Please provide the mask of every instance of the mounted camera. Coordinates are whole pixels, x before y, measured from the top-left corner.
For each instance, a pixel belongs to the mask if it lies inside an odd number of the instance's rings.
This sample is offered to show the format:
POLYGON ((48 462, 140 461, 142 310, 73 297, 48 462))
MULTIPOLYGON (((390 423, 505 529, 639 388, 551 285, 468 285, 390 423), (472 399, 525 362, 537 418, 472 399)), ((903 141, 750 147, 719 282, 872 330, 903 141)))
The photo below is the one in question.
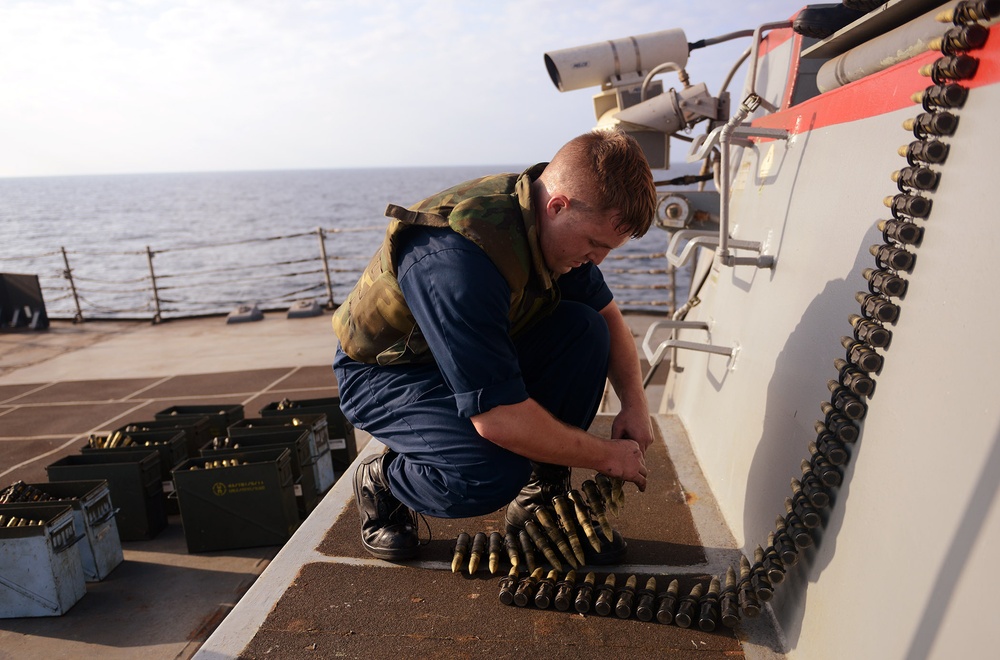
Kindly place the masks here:
POLYGON ((621 127, 639 142, 652 169, 669 169, 669 138, 679 131, 688 129, 704 119, 718 120, 728 116, 728 93, 718 99, 711 97, 704 83, 691 85, 684 67, 687 63, 690 47, 683 30, 672 29, 544 53, 544 59, 549 75, 558 89, 565 92, 599 85, 602 91, 593 97, 597 128, 621 127), (682 87, 679 91, 672 88, 664 91, 662 82, 652 78, 664 71, 677 71, 682 87))

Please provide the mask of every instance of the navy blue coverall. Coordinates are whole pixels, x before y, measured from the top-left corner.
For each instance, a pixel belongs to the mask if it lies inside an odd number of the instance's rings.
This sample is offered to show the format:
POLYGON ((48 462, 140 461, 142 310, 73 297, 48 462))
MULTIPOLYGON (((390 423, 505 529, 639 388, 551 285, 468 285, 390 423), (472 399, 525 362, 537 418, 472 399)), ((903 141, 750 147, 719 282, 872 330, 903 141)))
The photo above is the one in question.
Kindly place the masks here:
POLYGON ((500 405, 517 404, 531 397, 561 421, 586 430, 596 415, 607 375, 610 335, 600 311, 613 299, 599 269, 591 263, 572 270, 556 280, 562 297, 555 311, 513 339, 509 334, 509 285, 486 254, 472 242, 451 230, 420 227, 409 230, 400 249, 397 274, 403 295, 431 349, 434 363, 379 366, 355 362, 338 347, 334 365, 344 415, 357 427, 364 430, 399 454, 389 465, 387 476, 392 494, 414 511, 441 518, 473 517, 494 511, 510 502, 530 478, 530 461, 479 436, 469 418, 500 405))

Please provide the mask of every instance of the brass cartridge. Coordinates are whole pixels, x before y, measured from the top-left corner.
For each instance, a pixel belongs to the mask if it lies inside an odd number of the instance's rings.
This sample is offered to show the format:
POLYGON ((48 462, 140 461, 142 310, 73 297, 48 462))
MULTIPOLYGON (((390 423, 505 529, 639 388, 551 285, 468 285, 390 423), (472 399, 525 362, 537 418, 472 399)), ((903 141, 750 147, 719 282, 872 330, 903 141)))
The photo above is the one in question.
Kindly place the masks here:
POLYGON ((624 507, 624 500, 625 498, 623 484, 624 486, 624 479, 616 477, 611 479, 612 489, 612 499, 615 504, 615 510, 617 516, 624 507))
POLYGON ((452 560, 451 568, 453 573, 458 573, 462 564, 464 563, 470 548, 470 538, 469 534, 463 531, 457 537, 452 560))
POLYGON ((674 621, 679 627, 686 628, 690 627, 698 613, 697 608, 704 591, 704 585, 699 582, 694 585, 689 594, 683 597, 679 602, 677 612, 674 617, 674 621))
POLYGON ((488 543, 489 565, 489 569, 491 574, 495 575, 497 572, 503 548, 503 538, 499 532, 494 531, 490 534, 488 543))
POLYGON ((597 588, 597 593, 594 605, 594 609, 597 614, 601 616, 608 616, 612 609, 615 592, 616 574, 610 573, 603 584, 597 588))
POLYGON ((751 584, 751 567, 749 561, 745 556, 741 555, 740 562, 740 579, 737 586, 737 594, 740 607, 745 615, 752 618, 760 615, 760 604, 755 592, 751 584))
POLYGON ((519 553, 519 547, 517 539, 514 533, 508 532, 505 536, 504 543, 511 565, 511 566, 519 571, 521 566, 521 559, 519 553))
POLYGON ((788 505, 786 504, 785 524, 790 538, 799 550, 813 546, 814 540, 806 528, 794 511, 788 511, 788 505))
POLYGON ((969 0, 959 3, 935 15, 935 21, 946 23, 954 23, 955 25, 970 24, 978 22, 988 22, 991 18, 995 17, 1000 9, 995 2, 988 0, 969 0))
POLYGON ((669 624, 674 620, 674 616, 676 612, 677 603, 679 596, 679 583, 677 579, 673 579, 669 584, 667 590, 658 594, 656 601, 656 617, 658 621, 663 624, 669 624))
POLYGON ((613 489, 611 479, 604 474, 598 473, 595 476, 595 481, 607 508, 611 510, 615 515, 619 515, 617 505, 613 498, 613 489))
POLYGON ((739 623, 740 619, 736 589, 736 579, 734 567, 729 566, 726 573, 725 584, 720 597, 720 608, 721 620, 724 626, 728 628, 733 628, 739 623))
POLYGON ((775 548, 784 565, 791 566, 797 562, 798 558, 798 550, 788 533, 786 523, 783 517, 779 516, 776 519, 776 529, 774 534, 775 548))
POLYGON ((780 584, 784 579, 784 565, 775 547, 775 536, 774 532, 770 532, 768 536, 768 545, 764 552, 764 556, 763 565, 767 576, 772 585, 780 584))
POLYGON ((551 542, 555 544, 560 553, 573 568, 577 568, 584 563, 582 548, 579 555, 575 553, 580 541, 572 530, 567 533, 570 539, 560 529, 551 510, 544 506, 539 506, 535 511, 535 517, 551 542))
POLYGON ((829 492, 826 488, 812 472, 811 468, 806 461, 801 480, 801 486, 803 491, 817 509, 828 507, 831 500, 829 492))
MULTIPOLYGON (((985 27, 976 23, 966 25, 960 25, 950 29, 942 36, 929 40, 927 50, 938 50, 947 55, 956 55, 962 51, 975 50, 980 48, 985 44, 990 31, 985 27)), ((959 14, 952 14, 952 22, 959 14)), ((942 12, 942 17, 948 16, 947 12, 942 12)))
MULTIPOLYGON (((573 509, 576 519, 579 523, 592 547, 599 552, 602 544, 594 528, 591 520, 589 508, 582 494, 576 490, 571 490, 568 494, 569 499, 573 505, 573 509)), ((614 537, 608 537, 609 541, 614 537)), ((580 550, 582 554, 582 546, 580 550)))
POLYGON ((582 485, 583 492, 592 511, 597 519, 605 537, 609 539, 613 539, 613 529, 607 517, 607 509, 604 501, 598 489, 596 482, 592 480, 585 480, 582 485))
POLYGON ((852 443, 856 441, 860 432, 854 422, 835 408, 828 402, 823 401, 820 405, 825 417, 825 427, 840 440, 845 443, 852 443))
MULTIPOLYGON (((848 319, 855 331, 854 335, 857 340, 877 348, 886 348, 891 344, 892 332, 879 323, 855 314, 851 314, 848 319)), ((875 288, 877 292, 885 296, 900 295, 905 292, 906 281, 885 271, 873 271, 879 275, 872 275, 869 279, 870 289, 875 288), (879 286, 875 286, 876 282, 879 286)), ((873 269, 866 269, 865 274, 873 269)))
POLYGON ((468 570, 470 575, 476 574, 482 557, 486 554, 487 548, 487 535, 483 532, 477 532, 473 539, 471 552, 469 560, 468 570))
POLYGON ((540 609, 547 609, 552 601, 555 589, 555 585, 559 577, 559 572, 553 569, 549 571, 548 575, 544 579, 540 580, 537 588, 537 592, 534 598, 535 605, 540 609))
MULTIPOLYGON (((920 76, 931 77, 935 84, 945 80, 960 80, 972 78, 977 71, 979 62, 977 58, 964 54, 940 57, 934 62, 920 68, 919 72, 920 76)), ((900 155, 907 156, 907 146, 900 147, 900 155)), ((924 160, 924 162, 941 162, 924 160)))
POLYGON ((810 459, 801 465, 803 473, 808 467, 824 486, 831 487, 839 486, 842 482, 843 475, 839 468, 833 465, 816 449, 814 443, 810 443, 809 448, 811 455, 810 459))
POLYGON ((751 586, 759 600, 765 602, 770 600, 773 596, 773 588, 763 566, 764 550, 759 544, 754 551, 754 563, 751 568, 751 586))
POLYGON ((537 566, 537 562, 533 544, 527 532, 523 531, 519 532, 518 538, 520 547, 526 563, 527 569, 530 573, 534 572, 537 566))
MULTIPOLYGON (((816 421, 814 427, 817 433, 817 437, 813 444, 816 448, 817 452, 823 454, 826 459, 833 465, 843 465, 848 461, 849 457, 846 447, 826 426, 822 421, 816 421)), ((837 382, 830 380, 831 384, 837 382)))
POLYGON ((638 591, 638 603, 636 607, 636 615, 639 620, 646 622, 652 619, 654 612, 654 606, 656 594, 656 577, 650 577, 647 581, 644 589, 638 591))
POLYGON ((822 518, 817 509, 815 509, 800 489, 798 493, 794 493, 792 498, 785 498, 789 501, 790 507, 786 504, 786 511, 790 510, 793 511, 807 528, 812 529, 820 526, 822 522, 822 518))
POLYGON ((596 576, 592 571, 587 574, 583 583, 579 586, 574 603, 575 610, 579 613, 584 614, 590 611, 592 602, 596 576))
POLYGON ((617 592, 618 599, 615 608, 615 612, 618 618, 627 619, 631 616, 632 608, 634 601, 637 582, 637 578, 634 574, 629 576, 625 585, 617 592))
POLYGON ((568 611, 572 603, 576 581, 576 570, 568 571, 563 580, 558 583, 555 595, 554 602, 556 609, 560 611, 568 611))
POLYGON ((525 607, 533 600, 537 586, 543 575, 543 569, 539 567, 529 575, 523 578, 518 585, 514 595, 514 603, 519 607, 525 607))
POLYGON ((720 581, 718 577, 713 576, 707 593, 701 599, 699 603, 699 628, 704 631, 709 632, 714 631, 718 624, 720 612, 719 611, 719 603, 720 581))
POLYGON ((844 386, 857 395, 870 398, 875 388, 875 382, 869 375, 848 362, 844 359, 840 358, 835 358, 834 363, 835 367, 838 371, 838 379, 844 386))
POLYGON ((525 529, 534 544, 543 554, 548 562, 557 570, 561 572, 563 569, 562 564, 559 559, 547 538, 535 522, 530 520, 525 523, 525 529))
POLYGON ((513 605, 514 601, 515 591, 517 583, 518 571, 516 566, 512 566, 507 576, 501 578, 500 583, 499 600, 506 605, 513 605))

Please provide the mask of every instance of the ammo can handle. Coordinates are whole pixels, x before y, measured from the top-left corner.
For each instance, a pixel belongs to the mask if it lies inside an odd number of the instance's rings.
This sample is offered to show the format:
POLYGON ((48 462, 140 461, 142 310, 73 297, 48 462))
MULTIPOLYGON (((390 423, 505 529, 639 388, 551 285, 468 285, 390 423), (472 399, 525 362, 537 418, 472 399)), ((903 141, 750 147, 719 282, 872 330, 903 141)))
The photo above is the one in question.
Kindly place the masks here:
POLYGON ((99 525, 104 523, 109 520, 113 517, 117 515, 121 508, 112 508, 107 511, 100 519, 93 522, 92 525, 99 525))
POLYGON ((73 537, 70 541, 61 546, 53 546, 54 553, 59 554, 67 550, 83 539, 85 535, 81 534, 81 535, 73 537))

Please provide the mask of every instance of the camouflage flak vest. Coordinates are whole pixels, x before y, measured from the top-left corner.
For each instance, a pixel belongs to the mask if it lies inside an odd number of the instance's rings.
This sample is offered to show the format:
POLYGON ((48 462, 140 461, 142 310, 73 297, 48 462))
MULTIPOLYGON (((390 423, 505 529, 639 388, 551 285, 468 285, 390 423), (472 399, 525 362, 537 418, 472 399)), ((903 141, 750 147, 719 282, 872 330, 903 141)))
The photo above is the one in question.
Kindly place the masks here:
POLYGON ((385 215, 392 218, 383 241, 345 302, 336 309, 332 322, 343 351, 355 361, 379 365, 432 362, 429 348, 404 299, 397 280, 396 262, 401 232, 411 226, 449 227, 482 248, 509 284, 511 293, 509 317, 512 337, 549 312, 559 301, 558 289, 540 253, 530 191, 531 182, 539 176, 546 164, 542 162, 519 175, 507 174, 484 177, 463 183, 430 197, 407 209, 390 204, 385 215))

